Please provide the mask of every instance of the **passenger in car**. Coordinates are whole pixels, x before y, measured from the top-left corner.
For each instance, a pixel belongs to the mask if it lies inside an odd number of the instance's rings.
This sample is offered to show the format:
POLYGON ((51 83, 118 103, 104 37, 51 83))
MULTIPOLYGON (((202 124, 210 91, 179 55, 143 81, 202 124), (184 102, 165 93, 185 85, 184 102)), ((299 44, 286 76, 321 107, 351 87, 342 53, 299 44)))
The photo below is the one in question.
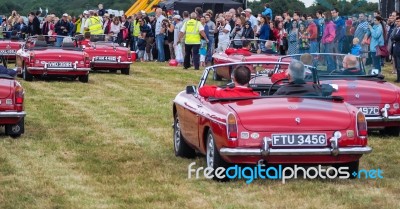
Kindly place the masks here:
POLYGON ((245 66, 238 66, 233 70, 232 75, 232 80, 235 86, 232 88, 229 87, 225 88, 221 88, 217 86, 204 86, 200 88, 199 87, 199 92, 200 96, 206 97, 223 98, 246 97, 255 97, 259 96, 259 94, 255 92, 250 88, 248 86, 251 76, 251 73, 249 68, 245 66))
POLYGON ((359 64, 357 60, 357 57, 353 55, 346 55, 343 60, 343 67, 344 69, 342 73, 340 74, 345 75, 363 75, 363 74, 360 68, 358 68, 359 64))
POLYGON ((80 43, 80 46, 90 47, 90 41, 91 33, 89 32, 85 32, 84 37, 84 41, 83 39, 80 43))
POLYGON ((289 65, 288 70, 288 74, 287 76, 289 80, 289 84, 283 86, 277 90, 274 94, 275 95, 286 95, 307 96, 322 96, 322 90, 319 85, 314 84, 310 84, 306 83, 304 79, 305 77, 305 68, 303 63, 299 61, 295 60, 293 60, 289 65))
MULTIPOLYGON (((300 56, 300 60, 304 65, 308 65, 313 66, 313 59, 312 55, 308 53, 305 53, 300 56)), ((278 73, 273 74, 271 77, 271 80, 274 84, 277 81, 284 79, 287 79, 287 74, 288 74, 285 70, 284 72, 278 73)))
POLYGON ((233 48, 229 48, 225 50, 225 52, 227 55, 236 54, 240 55, 249 56, 253 54, 250 51, 251 46, 251 42, 247 40, 244 40, 242 44, 242 48, 237 49, 233 48))

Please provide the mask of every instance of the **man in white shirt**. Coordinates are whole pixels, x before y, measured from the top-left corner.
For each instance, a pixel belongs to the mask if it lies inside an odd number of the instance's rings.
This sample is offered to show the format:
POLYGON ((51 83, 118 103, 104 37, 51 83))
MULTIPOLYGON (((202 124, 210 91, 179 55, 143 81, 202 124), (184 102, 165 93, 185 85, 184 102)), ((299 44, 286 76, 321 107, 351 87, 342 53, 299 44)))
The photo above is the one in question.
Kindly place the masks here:
POLYGON ((217 21, 217 29, 219 34, 218 35, 218 46, 216 50, 216 52, 223 52, 228 48, 230 39, 229 34, 230 36, 231 26, 226 22, 225 18, 219 18, 217 21))
POLYGON ((157 8, 156 11, 156 24, 155 31, 156 45, 158 53, 158 58, 156 59, 160 62, 164 62, 165 60, 164 45, 164 41, 165 35, 166 34, 162 33, 161 34, 162 22, 165 18, 166 17, 162 15, 162 10, 161 8, 157 8))

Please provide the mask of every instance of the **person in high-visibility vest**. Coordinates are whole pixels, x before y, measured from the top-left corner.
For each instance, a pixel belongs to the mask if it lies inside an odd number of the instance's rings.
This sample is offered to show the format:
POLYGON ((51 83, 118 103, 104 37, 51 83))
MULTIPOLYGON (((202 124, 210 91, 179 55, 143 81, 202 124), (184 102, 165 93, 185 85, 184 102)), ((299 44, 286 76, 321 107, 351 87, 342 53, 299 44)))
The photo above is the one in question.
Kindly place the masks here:
POLYGON ((92 34, 90 35, 99 35, 104 34, 102 19, 93 11, 90 11, 90 15, 91 15, 85 22, 85 26, 84 28, 85 32, 88 31, 92 34))
POLYGON ((188 69, 190 66, 190 56, 192 53, 192 49, 193 51, 193 61, 195 70, 199 70, 200 61, 199 48, 200 50, 201 37, 202 37, 206 40, 207 44, 209 41, 204 31, 204 28, 200 21, 197 21, 197 14, 194 12, 190 14, 190 18, 191 19, 186 22, 185 23, 181 29, 177 43, 178 44, 179 44, 181 39, 185 34, 185 50, 184 65, 184 69, 188 69))

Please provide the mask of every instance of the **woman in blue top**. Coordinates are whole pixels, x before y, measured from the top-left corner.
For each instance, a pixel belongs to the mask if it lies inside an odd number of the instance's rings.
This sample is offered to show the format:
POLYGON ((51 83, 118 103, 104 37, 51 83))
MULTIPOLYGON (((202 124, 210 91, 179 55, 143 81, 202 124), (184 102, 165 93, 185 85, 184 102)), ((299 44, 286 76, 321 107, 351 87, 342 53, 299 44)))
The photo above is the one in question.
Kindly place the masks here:
MULTIPOLYGON (((260 30, 258 34, 259 39, 263 40, 267 40, 269 39, 270 29, 269 22, 269 18, 265 16, 262 16, 260 20, 261 26, 260 30)), ((261 41, 260 44, 261 51, 264 52, 266 51, 265 45, 265 41, 261 41)))
POLYGON ((378 69, 380 73, 381 71, 381 57, 376 55, 376 46, 384 46, 384 38, 386 35, 386 30, 383 30, 383 18, 379 16, 374 17, 374 22, 373 26, 369 25, 369 33, 371 37, 370 46, 370 51, 373 63, 373 64, 374 69, 378 69))
POLYGON ((297 21, 293 20, 292 23, 292 27, 289 34, 288 35, 288 52, 287 50, 288 55, 294 54, 298 54, 298 27, 297 21))

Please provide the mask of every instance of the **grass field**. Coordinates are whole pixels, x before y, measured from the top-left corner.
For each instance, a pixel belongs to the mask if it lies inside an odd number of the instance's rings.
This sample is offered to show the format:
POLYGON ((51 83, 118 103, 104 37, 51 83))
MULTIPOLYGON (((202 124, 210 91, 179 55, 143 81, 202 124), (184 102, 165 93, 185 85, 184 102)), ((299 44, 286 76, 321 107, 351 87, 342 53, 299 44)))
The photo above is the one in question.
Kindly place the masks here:
MULTIPOLYGON (((384 178, 379 180, 366 179, 358 180, 289 180, 285 185, 277 180, 258 180, 248 185, 242 180, 220 183, 204 179, 187 179, 187 167, 191 162, 196 161, 196 167, 205 166, 205 161, 203 157, 190 160, 175 157, 173 152, 172 129, 172 101, 176 94, 190 84, 197 84, 201 71, 187 70, 167 67, 167 64, 143 63, 131 66, 131 75, 96 73, 90 75, 89 83, 49 81, 21 82, 26 91, 26 133, 17 140, 0 135, 0 208, 203 208, 400 208, 400 139, 369 136, 369 143, 374 152, 361 158, 360 169, 382 169, 384 178)), ((393 81, 395 76, 387 74, 389 80, 393 81)), ((392 71, 386 68, 385 72, 392 71)))

